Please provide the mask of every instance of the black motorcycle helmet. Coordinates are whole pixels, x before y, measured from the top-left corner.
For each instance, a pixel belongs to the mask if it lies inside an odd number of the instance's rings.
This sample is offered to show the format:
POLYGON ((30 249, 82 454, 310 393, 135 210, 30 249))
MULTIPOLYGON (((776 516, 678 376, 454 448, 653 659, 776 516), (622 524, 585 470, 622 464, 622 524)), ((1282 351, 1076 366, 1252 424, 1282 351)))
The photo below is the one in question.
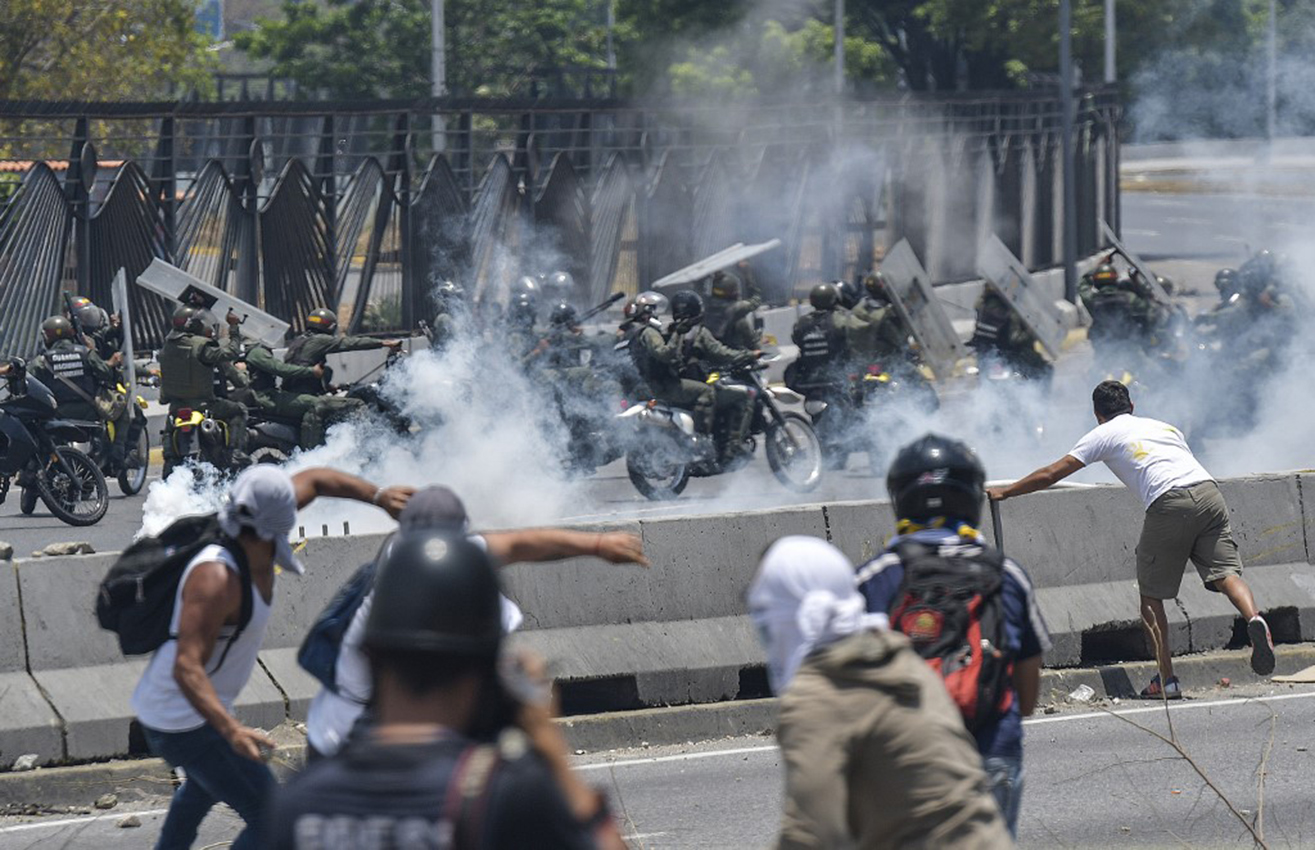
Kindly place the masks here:
POLYGON ((573 328, 579 326, 579 314, 577 309, 572 305, 565 302, 561 302, 554 306, 549 317, 549 322, 551 326, 556 327, 573 328))
POLYGON ((332 335, 336 332, 338 321, 335 313, 325 308, 314 309, 307 317, 306 324, 307 329, 313 332, 332 335))
POLYGON ((983 466, 975 453, 963 442, 929 433, 900 449, 888 471, 887 486, 897 519, 925 521, 935 517, 951 517, 975 526, 980 519, 986 475, 983 466))
POLYGON ((413 528, 398 531, 385 544, 378 557, 372 605, 365 628, 363 644, 371 653, 422 652, 495 659, 501 646, 502 634, 498 580, 491 560, 484 550, 453 529, 413 528))
POLYGON ((719 271, 713 274, 710 290, 710 296, 714 299, 731 302, 737 301, 741 296, 741 281, 735 274, 725 271, 719 271))
POLYGON ((1237 292, 1239 283, 1237 270, 1229 268, 1224 268, 1217 272, 1214 279, 1214 284, 1221 295, 1231 295, 1237 292))
POLYGON ((835 285, 831 283, 822 283, 813 287, 809 296, 809 303, 815 310, 822 311, 834 310, 839 300, 839 293, 835 285))
POLYGON ((1092 273, 1092 282, 1098 288, 1117 285, 1118 281, 1118 274, 1114 267, 1108 263, 1104 263, 1095 268, 1092 273))
POLYGON ((62 315, 48 317, 41 325, 41 332, 46 344, 50 345, 61 339, 76 340, 76 332, 70 320, 62 315))
POLYGON ((704 315, 704 303, 702 297, 697 293, 690 290, 682 290, 674 295, 671 300, 672 317, 677 321, 696 322, 704 315))

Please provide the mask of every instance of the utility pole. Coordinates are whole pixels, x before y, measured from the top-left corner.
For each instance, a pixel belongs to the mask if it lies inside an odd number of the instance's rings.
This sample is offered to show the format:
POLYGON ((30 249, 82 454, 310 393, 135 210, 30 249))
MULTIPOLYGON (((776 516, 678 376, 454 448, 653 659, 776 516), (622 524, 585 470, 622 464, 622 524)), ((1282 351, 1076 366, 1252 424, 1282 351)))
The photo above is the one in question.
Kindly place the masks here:
MULTIPOLYGON (((445 0, 431 0, 431 95, 435 98, 443 98, 446 94, 445 0)), ((446 123, 442 113, 436 110, 433 119, 432 145, 435 152, 443 152, 446 148, 446 123)))
POLYGON ((1063 259, 1065 290, 1065 298, 1072 303, 1077 303, 1077 275, 1076 268, 1077 240, 1075 159, 1073 147, 1074 125, 1073 74, 1071 35, 1071 0, 1060 0, 1059 18, 1060 38, 1060 64, 1062 148, 1061 166, 1062 170, 1063 216, 1063 259))
POLYGON ((1104 11, 1105 36, 1104 77, 1105 84, 1114 84, 1117 78, 1116 65, 1116 19, 1115 0, 1105 0, 1104 11))
POLYGON ((1267 34, 1268 67, 1267 72, 1266 103, 1267 108, 1266 119, 1266 136, 1272 147, 1276 132, 1277 82, 1277 53, 1276 0, 1269 0, 1269 13, 1267 34))
POLYGON ((607 68, 614 72, 616 69, 616 56, 614 46, 615 12, 616 0, 604 0, 607 4, 606 15, 606 56, 607 68))
POLYGON ((845 80, 844 62, 845 58, 844 36, 845 32, 845 5, 844 0, 835 0, 834 25, 834 37, 835 41, 834 54, 834 60, 835 90, 838 97, 844 94, 845 80))

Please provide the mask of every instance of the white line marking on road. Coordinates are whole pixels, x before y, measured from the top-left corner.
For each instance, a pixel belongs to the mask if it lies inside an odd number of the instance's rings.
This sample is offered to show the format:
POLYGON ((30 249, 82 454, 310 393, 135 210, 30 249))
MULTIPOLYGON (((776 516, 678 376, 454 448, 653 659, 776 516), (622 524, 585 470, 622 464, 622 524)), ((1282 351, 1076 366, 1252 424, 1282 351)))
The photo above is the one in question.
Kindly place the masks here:
POLYGON ((780 749, 775 745, 765 745, 761 746, 690 753, 667 756, 658 756, 647 758, 577 765, 576 769, 583 771, 608 769, 612 768, 656 764, 675 761, 692 760, 734 755, 743 755, 764 752, 771 752, 780 749))
POLYGON ((1125 236, 1159 237, 1160 233, 1158 231, 1142 229, 1124 228, 1123 232, 1125 236))
POLYGON ((80 824, 84 825, 103 820, 115 820, 132 815, 139 817, 144 817, 167 814, 168 808, 162 808, 143 811, 126 811, 110 814, 92 815, 49 821, 42 821, 5 827, 0 828, 0 834, 13 833, 38 829, 53 829, 80 824))
POLYGON ((1204 225, 1212 223, 1210 220, 1202 218, 1180 217, 1166 217, 1164 220, 1168 223, 1185 224, 1200 225, 1204 225))

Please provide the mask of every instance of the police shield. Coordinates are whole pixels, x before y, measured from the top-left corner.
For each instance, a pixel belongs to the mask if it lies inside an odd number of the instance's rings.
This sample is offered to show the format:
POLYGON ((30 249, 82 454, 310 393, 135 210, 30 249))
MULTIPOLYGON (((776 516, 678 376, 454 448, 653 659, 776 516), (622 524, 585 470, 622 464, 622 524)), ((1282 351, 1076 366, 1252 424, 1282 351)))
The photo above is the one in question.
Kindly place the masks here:
POLYGON ((1130 251, 1116 236, 1108 224, 1102 218, 1100 222, 1103 233, 1118 253, 1123 256, 1134 271, 1138 273, 1149 290, 1151 297, 1158 303, 1164 305, 1171 305, 1171 299, 1154 274, 1139 257, 1130 251))
POLYGON ((221 319, 231 310, 242 319, 241 332, 243 336, 260 341, 271 347, 279 347, 283 345, 289 324, 157 258, 137 279, 138 285, 174 301, 197 304, 209 310, 221 319))
POLYGON ((982 241, 978 249, 977 270, 991 288, 997 292, 1037 338, 1051 359, 1058 359, 1067 330, 1060 313, 1052 301, 1048 300, 1036 284, 1027 269, 994 234, 982 241))
POLYGON ((130 303, 128 296, 126 270, 121 267, 113 279, 111 290, 113 311, 119 315, 123 337, 123 346, 122 351, 125 372, 130 397, 134 396, 136 387, 135 378, 134 345, 132 334, 133 327, 130 303))
POLYGON ((670 274, 654 282, 650 288, 659 292, 667 293, 671 290, 690 285, 718 271, 730 268, 745 260, 752 258, 781 246, 781 239, 773 239, 763 243, 748 245, 738 243, 670 274))
POLYGON ((966 351, 941 303, 936 297, 929 277, 907 240, 902 239, 886 255, 881 264, 880 269, 887 282, 887 291, 896 310, 904 322, 910 329, 920 348, 924 361, 931 367, 937 378, 944 380, 950 376, 957 361, 966 355, 966 351))

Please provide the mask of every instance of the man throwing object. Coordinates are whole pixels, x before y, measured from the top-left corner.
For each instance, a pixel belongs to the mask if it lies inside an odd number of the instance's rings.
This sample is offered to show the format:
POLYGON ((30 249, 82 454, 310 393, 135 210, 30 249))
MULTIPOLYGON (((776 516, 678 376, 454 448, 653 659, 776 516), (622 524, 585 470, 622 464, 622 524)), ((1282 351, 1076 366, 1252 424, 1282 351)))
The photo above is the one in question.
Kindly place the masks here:
POLYGON ((987 490, 991 500, 1002 500, 1048 488, 1091 463, 1103 462, 1125 485, 1139 493, 1146 506, 1146 516, 1135 554, 1143 622, 1156 652, 1160 672, 1142 693, 1143 698, 1181 698, 1180 684, 1172 672, 1164 600, 1177 597, 1186 560, 1190 557, 1207 589, 1225 594, 1248 623, 1247 630, 1252 646, 1251 666, 1258 675, 1268 676, 1276 663, 1268 623, 1260 616, 1250 589, 1241 577, 1242 563, 1232 536, 1227 507, 1215 481, 1192 454, 1182 434, 1173 425, 1136 415, 1126 387, 1117 381, 1103 381, 1093 392, 1094 413, 1099 425, 1083 437, 1065 457, 1007 486, 987 490))

